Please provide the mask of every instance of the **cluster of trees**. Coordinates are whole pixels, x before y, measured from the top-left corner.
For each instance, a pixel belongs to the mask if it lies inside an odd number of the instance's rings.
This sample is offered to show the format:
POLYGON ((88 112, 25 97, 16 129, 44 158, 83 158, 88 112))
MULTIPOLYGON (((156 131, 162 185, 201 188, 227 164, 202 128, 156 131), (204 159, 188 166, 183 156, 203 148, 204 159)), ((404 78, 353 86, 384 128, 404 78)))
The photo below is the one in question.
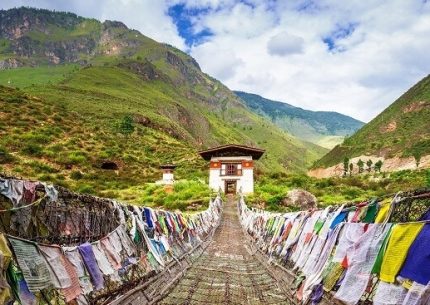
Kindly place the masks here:
MULTIPOLYGON (((366 170, 370 173, 372 169, 376 172, 381 172, 381 169, 383 164, 382 160, 378 160, 374 165, 373 162, 370 158, 366 163, 363 160, 359 159, 356 164, 358 168, 358 173, 362 173, 366 170), (365 165, 368 167, 365 169, 365 165)), ((344 169, 344 176, 347 176, 348 172, 351 177, 354 169, 354 164, 349 161, 351 160, 347 157, 346 156, 343 163, 344 169)))

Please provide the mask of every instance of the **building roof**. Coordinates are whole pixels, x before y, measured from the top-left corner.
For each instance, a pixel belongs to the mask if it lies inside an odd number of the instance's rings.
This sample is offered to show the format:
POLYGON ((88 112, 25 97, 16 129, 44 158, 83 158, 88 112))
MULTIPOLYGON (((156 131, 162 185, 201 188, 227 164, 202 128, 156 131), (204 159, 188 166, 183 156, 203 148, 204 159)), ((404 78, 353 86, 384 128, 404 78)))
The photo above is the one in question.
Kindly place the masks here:
POLYGON ((242 145, 230 144, 216 147, 201 151, 199 153, 202 158, 208 161, 213 157, 222 157, 243 156, 251 156, 255 160, 259 160, 266 150, 263 149, 252 147, 242 145))
POLYGON ((171 164, 163 164, 165 165, 160 165, 160 169, 174 169, 178 166, 177 165, 171 164))

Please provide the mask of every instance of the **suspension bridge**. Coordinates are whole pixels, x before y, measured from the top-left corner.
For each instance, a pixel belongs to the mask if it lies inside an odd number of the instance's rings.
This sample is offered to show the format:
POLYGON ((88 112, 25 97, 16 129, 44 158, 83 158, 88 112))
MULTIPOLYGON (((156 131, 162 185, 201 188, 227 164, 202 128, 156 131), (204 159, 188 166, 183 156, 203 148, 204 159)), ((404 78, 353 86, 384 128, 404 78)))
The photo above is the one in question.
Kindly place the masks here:
POLYGON ((385 304, 428 305, 430 292, 429 247, 430 190, 419 190, 353 204, 345 204, 318 210, 283 213, 273 213, 248 207, 243 196, 229 195, 224 203, 220 196, 212 199, 207 210, 191 214, 166 211, 124 204, 113 200, 78 194, 63 188, 42 183, 11 178, 0 178, 0 255, 0 283, 4 283, 0 296, 1 304, 16 301, 22 304, 92 304, 96 305, 195 304, 385 304))

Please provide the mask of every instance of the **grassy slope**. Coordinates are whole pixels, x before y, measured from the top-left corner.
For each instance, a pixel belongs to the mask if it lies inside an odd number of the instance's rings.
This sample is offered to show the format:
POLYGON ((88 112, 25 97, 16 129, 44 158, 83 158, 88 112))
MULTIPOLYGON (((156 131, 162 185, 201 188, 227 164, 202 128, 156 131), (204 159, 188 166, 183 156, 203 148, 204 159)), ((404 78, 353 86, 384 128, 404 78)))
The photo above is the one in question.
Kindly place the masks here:
POLYGON ((413 156, 417 159, 425 155, 430 154, 430 76, 427 76, 409 90, 373 120, 367 124, 352 136, 346 139, 341 145, 337 146, 321 159, 314 164, 314 167, 327 167, 342 162, 345 157, 349 158, 365 154, 381 155, 388 158, 396 156, 404 157, 413 156))
POLYGON ((158 43, 120 24, 85 19, 69 14, 21 9, 8 12, 1 11, 0 15, 13 15, 3 26, 5 40, 0 43, 2 58, 12 57, 22 64, 32 66, 0 71, 0 85, 10 87, 0 87, 0 170, 16 175, 53 182, 82 192, 123 199, 138 203, 155 204, 169 203, 171 209, 177 200, 194 200, 196 196, 206 198, 210 192, 197 185, 190 185, 190 190, 166 197, 159 187, 145 184, 160 179, 158 165, 175 161, 179 166, 176 173, 177 179, 207 179, 207 164, 196 154, 199 149, 226 143, 239 143, 267 148, 267 152, 258 165, 257 174, 272 172, 302 172, 315 160, 326 152, 323 148, 297 139, 282 131, 269 121, 249 111, 231 91, 218 81, 201 72, 196 62, 186 54, 170 46, 158 43), (119 132, 118 126, 126 115, 134 119, 135 132, 127 136, 119 132), (9 37, 15 26, 20 26, 24 15, 31 27, 18 40, 9 37), (106 160, 115 161, 120 167, 118 171, 107 171, 100 168, 101 163, 106 160), (20 45, 20 51, 11 52, 11 41, 20 45), (30 52, 32 56, 18 56, 22 52, 30 52), (55 55, 47 58, 46 51, 55 55), (17 86, 20 90, 8 88, 17 86))
MULTIPOLYGON (((197 154, 198 145, 193 145, 198 137, 195 133, 199 131, 198 120, 203 116, 210 123, 206 141, 221 142, 239 142, 243 139, 264 147, 272 146, 260 164, 260 171, 283 171, 283 165, 294 171, 298 171, 319 155, 310 153, 321 149, 311 144, 303 143, 287 135, 256 115, 250 114, 242 107, 231 107, 220 113, 208 111, 207 105, 200 105, 184 98, 163 81, 145 81, 134 74, 114 66, 96 66, 85 68, 59 66, 55 68, 22 68, 13 70, 15 81, 23 87, 19 91, 3 87, 0 94, 1 135, 0 146, 11 157, 0 163, 0 170, 27 177, 53 182, 83 192, 118 198, 140 203, 148 200, 145 194, 149 192, 144 184, 159 179, 158 165, 172 161, 179 165, 176 175, 178 179, 206 178, 206 164, 197 154), (118 133, 116 126, 125 115, 139 115, 150 119, 155 126, 143 126, 136 123, 136 131, 128 137, 118 133), (174 119, 174 112, 183 107, 192 112, 191 118, 196 120, 196 131, 190 131, 174 119), (103 160, 113 160, 120 164, 120 169, 117 173, 99 169, 103 160), (47 75, 36 84, 25 75, 28 70, 34 75, 40 74, 47 75), (222 115, 239 120, 227 123, 222 119, 222 115), (62 72, 43 74, 48 69, 62 72), (168 133, 172 130, 176 131, 172 136, 168 133)), ((0 84, 8 82, 10 75, 5 76, 0 72, 0 84)), ((156 191, 155 204, 159 203, 161 191, 156 191)))
POLYGON ((137 125, 134 133, 126 137, 116 131, 116 119, 108 120, 96 115, 84 115, 78 112, 69 110, 62 104, 49 102, 13 89, 0 87, 0 170, 16 175, 48 181, 75 189, 79 191, 133 200, 138 198, 123 198, 121 192, 132 186, 154 181, 160 177, 157 168, 160 164, 175 160, 180 166, 177 177, 202 177, 205 164, 195 154, 193 149, 163 132, 137 125), (113 160, 121 164, 118 172, 101 170, 100 165, 103 160, 113 160), (190 172, 197 176, 190 176, 190 172))
POLYGON ((248 112, 244 107, 229 107, 223 111, 209 109, 207 104, 194 102, 184 98, 177 89, 173 89, 170 85, 160 81, 150 82, 143 81, 137 76, 119 68, 99 66, 81 69, 57 86, 32 86, 25 89, 35 95, 44 97, 46 101, 65 107, 69 111, 75 111, 86 116, 95 116, 100 119, 107 120, 127 114, 140 115, 150 118, 154 123, 176 131, 182 135, 185 140, 192 142, 204 137, 205 145, 214 145, 218 143, 239 142, 261 146, 269 149, 262 162, 262 170, 282 171, 284 166, 294 171, 303 170, 311 161, 316 159, 324 150, 309 143, 304 143, 279 130, 275 126, 256 115, 248 112), (184 126, 180 121, 181 114, 177 110, 186 110, 186 114, 190 119, 189 126, 184 126), (204 125, 208 123, 207 130, 203 130, 204 125), (199 120, 203 119, 203 124, 199 126, 199 120))
POLYGON ((96 20, 79 17, 73 14, 21 8, 0 12, 3 35, 10 44, 2 49, 4 55, 28 53, 32 56, 14 56, 19 62, 38 66, 34 68, 21 68, 0 72, 0 84, 20 87, 33 95, 41 97, 44 102, 103 121, 117 120, 126 114, 142 116, 150 120, 152 128, 166 133, 181 142, 192 146, 194 151, 211 146, 233 142, 259 146, 267 149, 267 153, 260 164, 260 171, 304 171, 312 162, 327 151, 322 148, 296 139, 278 129, 275 125, 246 109, 236 96, 221 83, 202 72, 195 61, 188 55, 170 46, 159 43, 120 23, 107 21, 102 24, 96 20), (18 44, 21 48, 11 53, 11 41, 18 44), (23 36, 17 39, 13 37, 18 26, 23 36), (28 20, 28 28, 22 26, 23 19, 28 20), (54 57, 63 65, 51 66, 56 63, 54 57), (56 56, 47 56, 46 51, 56 56), (84 69, 76 64, 80 62, 84 69))

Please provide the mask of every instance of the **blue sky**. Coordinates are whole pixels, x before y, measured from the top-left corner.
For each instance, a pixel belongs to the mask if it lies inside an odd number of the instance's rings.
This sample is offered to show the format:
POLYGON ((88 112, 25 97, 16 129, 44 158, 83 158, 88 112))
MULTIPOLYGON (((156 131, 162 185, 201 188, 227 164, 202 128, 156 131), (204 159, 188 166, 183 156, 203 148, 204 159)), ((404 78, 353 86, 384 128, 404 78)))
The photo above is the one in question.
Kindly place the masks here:
POLYGON ((428 55, 430 48, 430 3, 422 0, 370 0, 366 1, 356 0, 347 1, 329 0, 104 0, 79 0, 69 1, 47 0, 2 0, 0 7, 5 9, 21 5, 68 11, 84 16, 105 20, 118 20, 152 38, 175 46, 187 52, 197 60, 204 71, 220 80, 232 89, 250 92, 312 110, 332 110, 344 113, 365 121, 370 120, 410 87, 430 72, 430 59, 428 55))
POLYGON ((183 38, 187 47, 190 48, 194 45, 197 45, 202 43, 206 40, 210 38, 213 34, 209 29, 202 29, 196 32, 193 25, 193 18, 197 18, 210 12, 209 8, 187 8, 185 3, 179 3, 169 7, 168 14, 172 19, 178 30, 179 35, 183 38))

